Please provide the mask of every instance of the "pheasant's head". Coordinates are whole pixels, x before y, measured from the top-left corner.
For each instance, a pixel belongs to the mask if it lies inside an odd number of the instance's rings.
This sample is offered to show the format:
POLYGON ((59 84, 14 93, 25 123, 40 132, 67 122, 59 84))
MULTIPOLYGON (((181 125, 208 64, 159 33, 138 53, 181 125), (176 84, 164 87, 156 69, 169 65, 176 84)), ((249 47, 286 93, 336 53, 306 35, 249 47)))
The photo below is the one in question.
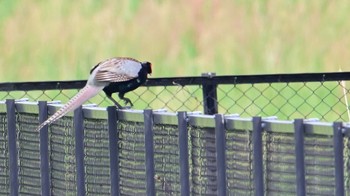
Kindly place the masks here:
POLYGON ((149 62, 142 62, 141 65, 142 65, 142 69, 146 71, 147 73, 151 75, 152 73, 152 64, 149 62))

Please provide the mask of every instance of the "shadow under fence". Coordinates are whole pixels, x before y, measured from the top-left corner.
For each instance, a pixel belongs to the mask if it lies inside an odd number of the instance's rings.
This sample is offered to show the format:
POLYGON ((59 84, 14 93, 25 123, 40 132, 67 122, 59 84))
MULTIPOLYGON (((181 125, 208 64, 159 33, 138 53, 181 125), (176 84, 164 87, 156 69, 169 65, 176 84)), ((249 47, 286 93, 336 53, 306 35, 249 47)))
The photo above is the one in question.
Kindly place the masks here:
POLYGON ((350 190, 349 146, 350 124, 338 122, 323 122, 313 119, 280 120, 275 117, 242 117, 237 114, 224 114, 207 115, 200 112, 169 112, 165 110, 118 110, 113 106, 106 108, 87 105, 81 107, 38 132, 34 131, 37 125, 58 110, 62 105, 48 104, 44 101, 37 102, 9 100, 0 103, 0 195, 7 195, 146 195, 280 195, 343 195, 350 190))

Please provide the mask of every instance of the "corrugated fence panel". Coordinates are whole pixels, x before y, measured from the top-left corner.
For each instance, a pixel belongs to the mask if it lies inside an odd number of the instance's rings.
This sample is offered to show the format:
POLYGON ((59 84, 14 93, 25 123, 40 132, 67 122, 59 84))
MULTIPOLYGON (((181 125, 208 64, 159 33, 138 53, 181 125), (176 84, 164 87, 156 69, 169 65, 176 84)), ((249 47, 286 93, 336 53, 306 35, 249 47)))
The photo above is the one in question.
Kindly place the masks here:
POLYGON ((51 134, 49 136, 51 152, 50 153, 51 164, 52 186, 52 191, 53 195, 77 195, 76 169, 75 148, 75 134, 73 128, 72 117, 64 117, 51 125, 49 130, 51 134))
POLYGON ((348 138, 344 138, 344 164, 345 164, 344 168, 345 174, 344 173, 345 183, 345 192, 347 196, 350 196, 350 139, 348 138))
POLYGON ((154 156, 156 179, 156 188, 157 194, 164 195, 180 195, 180 178, 179 171, 180 173, 179 156, 178 133, 178 127, 171 125, 156 125, 153 127, 154 135, 154 156))
POLYGON ((266 190, 269 195, 296 195, 296 187, 295 183, 296 179, 295 168, 295 150, 294 133, 283 133, 269 132, 265 132, 265 141, 264 158, 265 170, 266 190))
MULTIPOLYGON (((294 195, 302 189, 308 195, 334 195, 335 192, 342 193, 344 179, 346 195, 349 195, 350 147, 348 136, 350 129, 339 122, 333 131, 332 123, 295 121, 264 120, 259 117, 259 122, 249 119, 233 117, 203 115, 185 115, 182 121, 181 131, 188 131, 182 139, 188 138, 188 149, 180 151, 188 157, 188 166, 180 160, 178 120, 176 114, 148 111, 150 118, 143 118, 142 111, 116 111, 117 126, 118 134, 118 152, 119 168, 115 182, 119 181, 119 195, 145 195, 148 187, 152 188, 150 193, 154 193, 154 186, 157 195, 180 195, 183 187, 185 195, 190 189, 191 195, 216 195, 220 193, 231 195, 294 195), (180 171, 189 183, 189 187, 181 186, 180 171), (342 165, 344 159, 344 171, 335 169, 335 165, 342 165), (223 189, 226 184, 227 191, 218 190, 218 185, 223 189), (180 161, 185 167, 184 171, 180 170, 180 161), (304 165, 306 183, 299 179, 304 179, 304 165), (254 134, 258 127, 259 135, 254 134), (147 147, 147 160, 145 145, 147 141, 147 147), (262 180, 256 181, 256 175, 262 180), (144 119, 151 120, 144 124, 144 119), (344 145, 340 142, 343 138, 344 145), (253 159, 258 157, 263 159, 253 159)), ((105 110, 93 111, 84 110, 84 137, 77 137, 73 124, 73 118, 68 115, 49 126, 49 165, 51 184, 51 194, 56 195, 77 195, 77 162, 80 162, 78 169, 83 175, 79 184, 81 193, 89 195, 111 195, 110 160, 110 141, 105 110), (76 138, 80 138, 77 146, 81 146, 80 151, 76 152, 76 138), (76 155, 80 155, 81 159, 76 159, 76 155)), ((25 195, 41 195, 40 139, 39 132, 33 132, 38 124, 38 117, 35 110, 26 110, 25 103, 16 104, 16 119, 11 115, 9 122, 16 120, 17 135, 12 141, 8 135, 7 125, 7 116, 0 102, 0 195, 9 195, 11 191, 25 195), (12 156, 12 160, 18 158, 18 169, 13 171, 17 183, 17 172, 19 183, 10 187, 10 172, 9 167, 17 164, 9 165, 9 151, 8 142, 12 143, 13 152, 18 152, 18 156, 12 156)), ((37 106, 31 103, 31 109, 37 106)), ((116 160, 112 165, 116 166, 116 160)))
POLYGON ((9 167, 8 152, 9 152, 8 148, 7 125, 7 118, 6 113, 0 113, 0 195, 9 195, 10 191, 9 182, 9 167))
POLYGON ((20 188, 19 193, 26 195, 41 195, 41 189, 40 158, 40 152, 39 145, 40 141, 39 132, 35 132, 35 128, 37 127, 38 123, 38 115, 34 114, 25 113, 21 113, 17 115, 18 139, 19 175, 19 182, 20 188))
POLYGON ((254 194, 253 175, 253 170, 252 141, 252 131, 246 130, 228 130, 226 133, 226 157, 227 173, 228 193, 235 195, 250 195, 254 194))
POLYGON ((310 135, 306 134, 305 139, 305 166, 306 178, 306 189, 307 195, 330 195, 334 194, 335 187, 334 162, 333 137, 326 135, 310 135))
POLYGON ((190 126, 189 131, 191 139, 191 143, 188 145, 191 145, 192 171, 191 178, 192 176, 192 195, 217 195, 217 188, 216 157, 215 134, 215 128, 203 128, 192 126, 190 126))
POLYGON ((110 195, 110 180, 109 157, 109 148, 107 124, 107 120, 93 119, 88 119, 84 121, 85 126, 84 131, 85 136, 84 140, 85 148, 85 165, 86 175, 85 173, 86 181, 86 195, 110 195))
POLYGON ((120 195, 145 195, 146 185, 145 162, 145 155, 144 132, 144 124, 137 122, 131 122, 119 121, 117 126, 119 131, 119 153, 120 167, 119 171, 120 175, 120 195))

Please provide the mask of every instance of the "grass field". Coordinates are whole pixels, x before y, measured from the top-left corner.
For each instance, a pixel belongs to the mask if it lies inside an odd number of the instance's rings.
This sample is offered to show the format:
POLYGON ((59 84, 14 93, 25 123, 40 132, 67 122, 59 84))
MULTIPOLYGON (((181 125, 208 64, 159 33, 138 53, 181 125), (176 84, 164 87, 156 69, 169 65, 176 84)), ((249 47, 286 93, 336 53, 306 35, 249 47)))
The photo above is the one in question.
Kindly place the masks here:
POLYGON ((115 56, 128 56, 153 62, 154 66, 154 77, 199 75, 203 72, 215 72, 219 75, 238 74, 309 72, 336 71, 341 67, 345 71, 350 71, 350 38, 348 34, 350 28, 349 15, 350 2, 345 0, 335 1, 322 1, 318 0, 304 1, 263 1, 221 0, 206 1, 202 0, 178 1, 152 0, 146 1, 137 0, 111 1, 73 1, 63 0, 39 1, 2 0, 0 4, 0 82, 23 81, 68 80, 83 79, 87 78, 89 69, 101 60, 115 56))

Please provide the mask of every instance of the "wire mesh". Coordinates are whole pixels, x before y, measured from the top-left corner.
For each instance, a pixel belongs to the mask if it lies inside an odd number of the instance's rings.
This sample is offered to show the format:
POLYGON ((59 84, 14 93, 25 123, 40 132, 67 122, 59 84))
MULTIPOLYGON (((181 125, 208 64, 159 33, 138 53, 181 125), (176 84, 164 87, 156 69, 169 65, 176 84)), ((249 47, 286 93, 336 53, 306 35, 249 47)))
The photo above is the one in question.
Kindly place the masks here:
POLYGON ((75 145, 74 130, 72 127, 72 117, 62 117, 62 118, 53 123, 50 127, 49 133, 50 147, 50 157, 51 169, 52 191, 53 195, 76 195, 77 193, 76 186, 77 188, 76 173, 75 145))
POLYGON ((19 182, 20 188, 19 193, 26 195, 40 195, 41 191, 41 185, 40 160, 39 139, 40 141, 39 132, 34 131, 37 125, 37 115, 35 114, 22 113, 19 115, 17 115, 18 142, 19 174, 19 182))
POLYGON ((135 108, 141 109, 148 108, 156 109, 163 108, 167 109, 169 111, 177 111, 181 110, 190 111, 195 111, 202 110, 203 106, 202 96, 202 91, 200 86, 159 86, 155 87, 141 87, 127 94, 133 101, 135 108))
POLYGON ((252 142, 252 132, 248 130, 228 130, 226 133, 226 147, 227 181, 228 191, 229 195, 254 195, 253 177, 253 171, 252 142))
POLYGON ((146 188, 145 159, 144 127, 143 123, 135 122, 130 122, 118 121, 119 141, 119 158, 120 190, 120 195, 144 195, 146 188))
POLYGON ((180 169, 179 165, 178 130, 178 126, 168 125, 156 125, 153 127, 154 137, 154 155, 155 169, 156 177, 155 175, 156 185, 156 189, 157 195, 180 195, 180 169))
POLYGON ((329 136, 313 135, 305 135, 305 162, 306 184, 306 191, 308 195, 333 195, 335 187, 334 164, 334 159, 333 138, 329 136))
POLYGON ((268 133, 265 132, 264 136, 265 144, 264 162, 265 166, 266 184, 266 190, 269 194, 274 195, 296 195, 296 181, 295 154, 295 150, 294 133, 276 133, 272 132, 268 133))
POLYGON ((190 150, 192 166, 191 170, 192 188, 192 195, 217 195, 217 188, 216 157, 215 134, 215 130, 212 128, 203 128, 190 126, 189 131, 191 137, 190 150))
POLYGON ((111 195, 110 188, 110 179, 109 148, 107 122, 106 120, 94 119, 86 119, 84 123, 84 144, 85 154, 84 161, 85 167, 86 189, 86 195, 111 195))
MULTIPOLYGON (((306 81, 304 82, 277 82, 225 84, 217 83, 217 96, 218 112, 225 114, 239 113, 242 116, 277 116, 281 119, 310 118, 318 118, 325 121, 350 121, 349 107, 346 103, 348 98, 349 90, 345 85, 345 81, 328 81, 310 82, 306 81)), ((125 95, 130 98, 134 105, 134 109, 143 109, 150 108, 155 109, 164 108, 174 112, 179 111, 203 111, 204 106, 203 95, 203 85, 181 84, 175 83, 171 85, 143 86, 125 95)), ((79 89, 56 89, 58 90, 8 91, 0 91, 0 100, 27 98, 32 101, 43 100, 50 101, 59 100, 65 103, 77 93, 79 89)), ((87 102, 96 104, 102 107, 112 105, 112 102, 102 92, 87 102)), ((124 103, 117 98, 118 96, 114 95, 115 99, 123 105, 124 103)))
POLYGON ((313 82, 291 83, 273 83, 251 84, 227 85, 218 85, 218 93, 219 113, 237 113, 243 116, 277 116, 281 119, 310 118, 317 118, 328 121, 335 121, 340 120, 345 121, 349 121, 348 111, 348 107, 345 102, 346 101, 349 90, 342 86, 341 82, 335 81, 330 82, 313 82), (345 88, 346 94, 342 93, 345 88))
POLYGON ((8 156, 9 151, 8 147, 7 126, 7 118, 6 113, 0 113, 0 162, 0 195, 9 195, 9 189, 10 191, 9 182, 9 159, 8 161, 9 154, 8 156))
POLYGON ((347 196, 350 196, 350 140, 347 136, 347 138, 344 138, 344 178, 345 192, 347 196))

